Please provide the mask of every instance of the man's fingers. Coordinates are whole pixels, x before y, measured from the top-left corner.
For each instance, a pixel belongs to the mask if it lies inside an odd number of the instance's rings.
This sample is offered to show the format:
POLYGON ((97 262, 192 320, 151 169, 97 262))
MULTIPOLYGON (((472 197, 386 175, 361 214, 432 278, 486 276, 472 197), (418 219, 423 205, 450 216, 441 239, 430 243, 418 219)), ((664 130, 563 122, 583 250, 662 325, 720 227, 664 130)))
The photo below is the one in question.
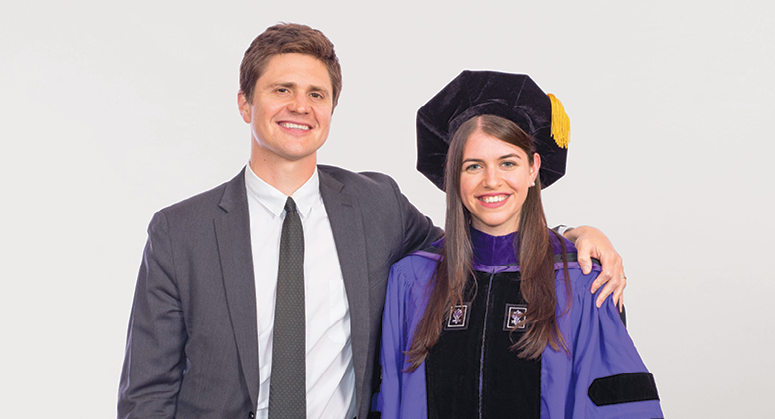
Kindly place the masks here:
POLYGON ((612 303, 618 307, 620 312, 621 312, 621 305, 623 301, 623 289, 621 288, 616 288, 618 289, 614 290, 612 299, 612 303))
MULTIPOLYGON (((579 249, 577 252, 578 258, 578 262, 582 270, 585 275, 590 273, 592 268, 591 255, 590 251, 584 251, 579 249)), ((596 286, 599 287, 600 285, 596 286)))
POLYGON ((603 289, 600 293, 596 301, 596 306, 600 308, 607 296, 613 294, 612 300, 614 304, 618 306, 621 312, 623 305, 623 293, 626 286, 626 278, 622 270, 618 275, 614 275, 605 285, 603 289))
MULTIPOLYGON (((598 276, 592 284, 591 291, 593 293, 597 292, 599 288, 607 283, 611 280, 613 276, 610 271, 603 270, 598 276)), ((606 295, 610 294, 610 290, 606 295)))
POLYGON ((608 296, 613 294, 612 302, 622 308, 623 304, 623 293, 626 283, 621 257, 604 234, 597 229, 587 226, 581 226, 573 230, 571 234, 575 234, 575 245, 577 250, 578 262, 584 274, 589 274, 592 269, 591 257, 599 260, 602 266, 601 272, 591 286, 591 293, 601 292, 596 301, 597 308, 601 307, 604 301, 608 296))
POLYGON ((582 271, 585 275, 590 273, 592 268, 591 262, 587 262, 589 263, 580 263, 580 265, 582 269, 582 271))
POLYGON ((624 290, 627 284, 627 279, 624 273, 623 268, 619 276, 621 281, 621 285, 616 289, 614 296, 614 302, 617 304, 620 314, 623 310, 624 290))
MULTIPOLYGON (((624 276, 624 270, 621 256, 616 252, 612 250, 607 252, 598 251, 599 258, 601 262, 603 270, 611 272, 617 276, 624 276)), ((610 275, 613 277, 615 275, 610 275)))
POLYGON ((604 279, 605 285, 599 295, 596 301, 596 305, 599 309, 601 307, 606 297, 613 293, 616 289, 617 285, 617 281, 612 276, 610 272, 602 271, 595 282, 605 275, 607 279, 604 279))

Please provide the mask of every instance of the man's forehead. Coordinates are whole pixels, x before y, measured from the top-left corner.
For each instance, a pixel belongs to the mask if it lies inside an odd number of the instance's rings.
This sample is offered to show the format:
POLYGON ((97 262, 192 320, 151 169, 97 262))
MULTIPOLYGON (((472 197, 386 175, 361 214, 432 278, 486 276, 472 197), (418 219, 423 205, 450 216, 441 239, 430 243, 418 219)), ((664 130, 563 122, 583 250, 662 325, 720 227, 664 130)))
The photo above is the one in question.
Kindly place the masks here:
POLYGON ((330 75, 328 69, 321 60, 311 55, 295 53, 275 54, 268 62, 257 82, 264 82, 273 86, 280 86, 302 88, 309 90, 332 91, 332 84, 330 75))

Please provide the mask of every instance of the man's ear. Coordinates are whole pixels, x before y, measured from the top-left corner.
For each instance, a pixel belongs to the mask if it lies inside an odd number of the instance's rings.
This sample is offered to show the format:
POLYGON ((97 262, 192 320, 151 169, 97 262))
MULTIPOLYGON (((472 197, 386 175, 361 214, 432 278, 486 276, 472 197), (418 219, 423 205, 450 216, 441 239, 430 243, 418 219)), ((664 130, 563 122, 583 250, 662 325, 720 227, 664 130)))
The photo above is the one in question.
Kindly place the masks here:
POLYGON ((242 91, 240 90, 238 93, 238 108, 243 119, 245 123, 250 123, 252 119, 251 110, 252 106, 251 105, 242 91))

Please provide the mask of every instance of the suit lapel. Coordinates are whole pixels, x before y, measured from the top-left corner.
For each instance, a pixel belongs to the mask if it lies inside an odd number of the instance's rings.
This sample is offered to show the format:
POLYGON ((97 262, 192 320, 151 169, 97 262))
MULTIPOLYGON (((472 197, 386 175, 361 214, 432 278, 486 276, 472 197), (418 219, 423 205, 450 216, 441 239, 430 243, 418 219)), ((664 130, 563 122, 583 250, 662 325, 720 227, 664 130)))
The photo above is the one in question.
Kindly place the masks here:
POLYGON ((368 277, 366 247, 366 238, 364 232, 361 211, 356 197, 345 193, 343 184, 324 172, 319 170, 321 194, 331 226, 342 272, 350 311, 352 351, 356 382, 356 389, 363 388, 366 363, 364 355, 368 353, 368 348, 370 340, 370 321, 368 277))
POLYGON ((253 406, 257 405, 258 388, 259 382, 256 300, 248 204, 243 171, 227 184, 224 194, 219 205, 224 212, 215 218, 214 224, 228 308, 236 340, 240 361, 253 406))

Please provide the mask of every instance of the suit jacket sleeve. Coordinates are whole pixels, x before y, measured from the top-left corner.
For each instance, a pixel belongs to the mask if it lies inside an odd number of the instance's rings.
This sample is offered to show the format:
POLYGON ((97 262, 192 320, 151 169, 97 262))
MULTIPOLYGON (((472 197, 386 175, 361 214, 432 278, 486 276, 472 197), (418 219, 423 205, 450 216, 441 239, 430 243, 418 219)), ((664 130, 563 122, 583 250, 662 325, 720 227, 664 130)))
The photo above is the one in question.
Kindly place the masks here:
POLYGON ((403 253, 395 256, 397 260, 415 251, 423 249, 442 237, 443 231, 434 225, 430 218, 421 213, 417 208, 413 206, 405 196, 401 192, 395 181, 391 178, 389 178, 392 187, 400 207, 404 234, 403 237, 403 253))
POLYGON ((180 297, 173 266, 170 237, 166 217, 160 212, 153 217, 148 229, 148 237, 138 278, 128 328, 124 363, 120 381, 118 407, 118 418, 171 418, 175 416, 176 403, 185 367, 184 347, 186 340, 186 331, 180 297))

